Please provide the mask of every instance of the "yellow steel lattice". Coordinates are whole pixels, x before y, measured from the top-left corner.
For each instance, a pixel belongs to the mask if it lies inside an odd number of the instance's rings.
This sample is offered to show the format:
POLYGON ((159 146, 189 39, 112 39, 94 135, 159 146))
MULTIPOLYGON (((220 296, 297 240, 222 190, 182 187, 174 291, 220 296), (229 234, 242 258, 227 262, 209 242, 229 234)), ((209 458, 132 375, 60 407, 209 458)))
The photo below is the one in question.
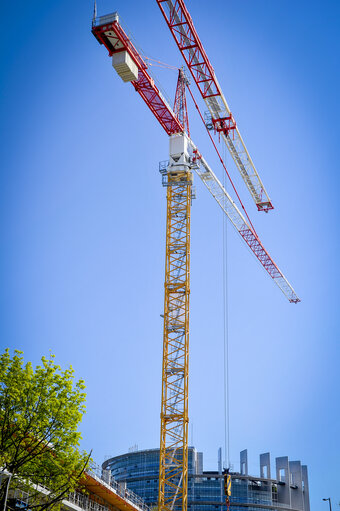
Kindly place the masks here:
POLYGON ((190 258, 190 230, 191 184, 192 178, 190 170, 168 174, 167 203, 167 221, 164 320, 163 344, 162 393, 161 418, 160 464, 159 493, 159 511, 186 511, 187 507, 188 423, 188 360, 189 338, 189 304, 190 286, 189 280, 190 258))

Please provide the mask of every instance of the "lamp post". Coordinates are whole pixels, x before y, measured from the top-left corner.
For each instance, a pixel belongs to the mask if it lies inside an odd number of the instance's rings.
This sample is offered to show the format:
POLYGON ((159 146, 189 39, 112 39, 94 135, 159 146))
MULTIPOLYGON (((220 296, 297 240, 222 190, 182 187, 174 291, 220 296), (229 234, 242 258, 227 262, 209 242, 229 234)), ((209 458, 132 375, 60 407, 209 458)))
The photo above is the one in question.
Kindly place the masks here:
POLYGON ((8 478, 7 480, 5 493, 4 500, 4 504, 3 511, 7 510, 6 509, 7 502, 9 489, 12 476, 12 474, 8 474, 8 478))
POLYGON ((323 501, 329 501, 329 505, 330 511, 332 511, 331 500, 330 496, 329 498, 323 498, 323 501))

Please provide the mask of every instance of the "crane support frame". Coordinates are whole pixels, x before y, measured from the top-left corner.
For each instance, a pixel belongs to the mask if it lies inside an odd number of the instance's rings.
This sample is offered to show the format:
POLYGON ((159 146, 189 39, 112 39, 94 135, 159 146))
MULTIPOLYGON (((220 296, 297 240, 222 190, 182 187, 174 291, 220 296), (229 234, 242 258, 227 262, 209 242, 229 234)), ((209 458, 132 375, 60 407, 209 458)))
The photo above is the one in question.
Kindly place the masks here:
POLYGON ((165 280, 163 347, 160 455, 159 487, 158 506, 159 511, 187 511, 188 447, 188 406, 189 308, 190 286, 190 226, 192 175, 191 169, 188 167, 177 172, 167 172, 167 214, 165 280))
POLYGON ((209 109, 215 129, 223 139, 259 211, 270 211, 273 206, 249 154, 217 79, 214 71, 195 28, 191 17, 183 0, 156 0, 159 7, 194 80, 204 101, 209 109), (232 119, 233 123, 225 123, 225 119, 232 119))
POLYGON ((174 113, 152 78, 147 71, 148 66, 143 59, 120 24, 118 15, 116 12, 112 17, 108 16, 98 19, 99 23, 104 19, 104 24, 96 24, 96 19, 92 26, 92 32, 100 44, 104 45, 108 51, 110 56, 116 53, 126 51, 138 68, 138 79, 131 82, 135 89, 140 95, 168 135, 180 132, 184 132, 184 128, 174 113))

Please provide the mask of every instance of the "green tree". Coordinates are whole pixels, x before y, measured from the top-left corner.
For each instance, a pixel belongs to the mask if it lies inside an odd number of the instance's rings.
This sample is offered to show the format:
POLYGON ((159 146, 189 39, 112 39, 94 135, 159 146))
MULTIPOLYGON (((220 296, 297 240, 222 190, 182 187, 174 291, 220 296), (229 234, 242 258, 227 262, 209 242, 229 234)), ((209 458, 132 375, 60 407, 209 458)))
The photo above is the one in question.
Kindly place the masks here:
POLYGON ((0 511, 4 510, 10 488, 20 487, 29 493, 29 507, 40 511, 59 507, 62 499, 66 498, 69 492, 74 491, 81 476, 89 461, 89 455, 79 450, 79 443, 81 436, 77 429, 85 410, 85 386, 83 380, 74 383, 74 372, 72 367, 63 371, 55 364, 53 355, 48 359, 42 356, 41 363, 34 370, 30 362, 25 364, 21 352, 17 350, 12 358, 8 349, 0 357, 0 470, 2 475, 0 490, 0 511), (49 489, 42 492, 41 487, 49 489))

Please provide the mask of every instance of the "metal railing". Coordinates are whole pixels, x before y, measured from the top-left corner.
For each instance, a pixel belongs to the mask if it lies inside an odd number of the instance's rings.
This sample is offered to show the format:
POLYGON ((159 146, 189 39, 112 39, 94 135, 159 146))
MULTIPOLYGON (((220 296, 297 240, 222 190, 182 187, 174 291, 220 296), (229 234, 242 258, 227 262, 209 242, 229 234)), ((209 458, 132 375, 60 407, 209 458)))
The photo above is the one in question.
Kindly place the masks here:
POLYGON ((119 21, 119 19, 118 12, 114 12, 112 13, 107 15, 96 17, 96 18, 92 20, 92 26, 98 26, 105 25, 111 23, 112 23, 115 21, 119 21))
POLYGON ((150 511, 149 506, 145 503, 143 499, 133 492, 131 490, 127 489, 125 483, 120 483, 113 479, 109 470, 104 470, 98 465, 91 463, 89 468, 85 471, 90 475, 103 484, 116 493, 116 494, 124 499, 140 510, 145 511, 150 511))
POLYGON ((74 504, 82 509, 86 511, 111 511, 111 509, 110 508, 100 504, 90 499, 87 495, 76 492, 75 493, 71 493, 68 498, 67 501, 74 504))

